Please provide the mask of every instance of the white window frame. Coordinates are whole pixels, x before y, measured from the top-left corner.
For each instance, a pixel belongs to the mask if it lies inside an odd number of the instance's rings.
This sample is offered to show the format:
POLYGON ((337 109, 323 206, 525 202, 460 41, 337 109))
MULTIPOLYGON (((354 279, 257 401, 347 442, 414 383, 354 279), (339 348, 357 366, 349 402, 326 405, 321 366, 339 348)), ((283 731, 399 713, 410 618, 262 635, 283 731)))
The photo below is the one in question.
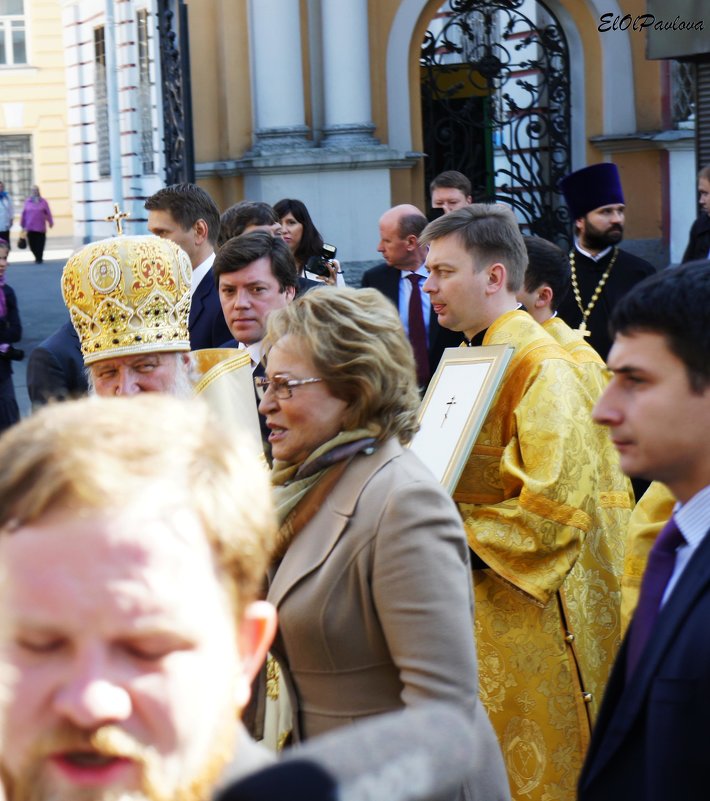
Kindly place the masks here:
POLYGON ((0 69, 9 67, 24 66, 28 65, 28 48, 27 25, 25 4, 25 0, 22 0, 22 14, 0 14, 0 36, 4 38, 6 61, 5 63, 0 63, 0 69), (22 30, 24 37, 24 61, 17 61, 15 58, 15 48, 13 38, 13 32, 22 30), (21 23, 21 27, 15 23, 21 23))

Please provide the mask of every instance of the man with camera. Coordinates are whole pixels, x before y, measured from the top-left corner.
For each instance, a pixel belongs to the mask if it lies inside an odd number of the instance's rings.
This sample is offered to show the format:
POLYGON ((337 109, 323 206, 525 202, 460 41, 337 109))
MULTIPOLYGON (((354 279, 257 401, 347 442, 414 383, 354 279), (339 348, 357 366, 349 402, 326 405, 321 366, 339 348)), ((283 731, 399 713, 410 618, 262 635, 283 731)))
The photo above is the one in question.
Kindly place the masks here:
POLYGON ((420 290, 428 274, 424 265, 426 250, 419 245, 418 238, 427 224, 427 218, 415 205, 403 204, 394 207, 385 212, 379 220, 380 241, 377 249, 386 261, 364 272, 361 285, 378 289, 396 305, 402 322, 413 348, 417 367, 417 377, 420 388, 424 390, 437 367, 445 347, 457 347, 461 341, 461 335, 440 327, 436 314, 432 314, 429 297, 420 290))

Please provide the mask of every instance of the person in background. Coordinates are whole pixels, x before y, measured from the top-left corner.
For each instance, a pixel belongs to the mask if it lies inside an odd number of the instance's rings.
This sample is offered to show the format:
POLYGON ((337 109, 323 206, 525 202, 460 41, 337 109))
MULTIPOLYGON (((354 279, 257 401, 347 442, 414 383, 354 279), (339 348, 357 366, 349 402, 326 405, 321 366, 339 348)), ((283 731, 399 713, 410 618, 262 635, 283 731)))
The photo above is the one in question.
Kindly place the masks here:
MULTIPOLYGON (((254 231, 231 239, 218 251, 213 268, 224 316, 234 338, 225 343, 226 347, 240 348, 249 356, 250 372, 253 377, 264 377, 264 340, 267 316, 274 311, 290 303, 297 294, 298 280, 293 255, 282 240, 265 231, 254 231)), ((259 422, 262 442, 266 456, 270 463, 269 433, 264 418, 260 413, 259 422)))
POLYGON ((443 209, 443 213, 448 213, 473 203, 471 181, 462 173, 455 170, 449 170, 439 174, 430 182, 431 206, 435 209, 443 209))
POLYGON ((66 400, 88 394, 88 381, 81 351, 81 344, 77 333, 71 322, 67 321, 31 351, 28 358, 26 380, 28 394, 34 410, 52 400, 66 400))
POLYGON ((208 413, 206 405, 153 393, 136 398, 89 398, 46 406, 0 437, 0 676, 0 759, 1 795, 9 801, 68 801, 72 799, 154 801, 173 799, 209 801, 218 785, 270 762, 269 755, 250 741, 239 719, 275 628, 275 610, 258 598, 275 535, 275 520, 268 479, 255 448, 208 413))
POLYGON ((705 166, 698 174, 698 189, 700 212, 698 217, 691 226, 688 243, 682 259, 683 264, 694 260, 710 258, 710 166, 705 166))
POLYGON ((427 276, 425 265, 426 249, 419 244, 418 238, 427 224, 427 219, 417 207, 409 204, 400 204, 384 212, 379 221, 379 241, 377 250, 382 256, 385 262, 369 269, 362 275, 361 284, 363 288, 372 287, 383 293, 397 308, 400 319, 414 351, 418 382, 422 392, 426 389, 431 377, 435 372, 446 347, 458 347, 463 339, 460 335, 439 325, 436 313, 432 309, 430 300, 421 288, 427 276))
POLYGON ((10 230, 13 224, 14 214, 12 199, 8 192, 5 190, 4 183, 0 180, 0 238, 10 245, 10 230))
POLYGON ((263 201, 241 201, 231 206, 220 215, 220 231, 217 243, 217 250, 228 240, 236 236, 256 230, 267 230, 276 236, 281 236, 282 232, 279 218, 273 207, 263 201))
POLYGON ((15 292, 5 281, 5 276, 8 264, 9 243, 0 239, 0 433, 14 424, 21 418, 15 394, 12 376, 12 361, 20 361, 24 356, 24 352, 14 347, 13 343, 18 342, 22 336, 22 327, 15 292))
POLYGON ((280 622, 272 653, 281 666, 293 709, 294 738, 299 742, 367 717, 436 700, 457 704, 477 727, 481 753, 487 754, 493 799, 509 795, 499 748, 478 695, 468 551, 461 521, 451 499, 407 445, 417 429, 418 392, 412 351, 393 305, 375 289, 314 289, 268 315, 266 376, 256 382, 264 391, 259 410, 266 418, 274 460, 272 478, 280 528, 268 583, 267 600, 276 606, 280 622))
MULTIPOLYGON (((570 289, 570 267, 566 254, 554 243, 536 236, 523 236, 528 258, 523 285, 516 294, 517 300, 523 304, 530 315, 542 326, 551 319, 557 319, 557 308, 570 289)), ((577 337, 583 340, 582 334, 577 337)))
POLYGON ((339 263, 335 259, 328 261, 327 265, 330 275, 327 277, 311 271, 308 267, 309 261, 321 258, 324 241, 312 220, 307 208, 303 202, 297 199, 281 199, 273 207, 281 222, 282 237, 294 256, 299 275, 317 282, 340 286, 345 286, 345 281, 339 263))
MULTIPOLYGON (((269 204, 259 201, 242 201, 232 206, 223 213, 220 219, 220 237, 218 243, 219 248, 230 239, 243 234, 259 230, 264 230, 274 236, 282 238, 282 228, 277 214, 269 204)), ((324 281, 316 281, 299 274, 298 279, 297 295, 310 289, 321 285, 324 281)))
POLYGON ((619 171, 614 163, 605 162, 591 165, 566 175, 559 183, 575 226, 575 242, 569 253, 572 290, 561 302, 558 314, 569 326, 582 331, 593 348, 605 359, 611 346, 611 339, 608 332, 609 317, 615 305, 634 285, 655 272, 655 268, 648 262, 618 247, 624 236, 626 208, 619 171))
POLYGON ((55 224, 47 200, 40 195, 40 191, 38 185, 32 185, 30 196, 25 200, 21 217, 21 227, 27 234, 28 244, 37 264, 43 263, 43 257, 46 241, 47 224, 51 228, 55 224))
POLYGON ((205 190, 191 182, 167 186, 155 193, 146 200, 144 206, 148 212, 148 229, 152 234, 171 241, 180 246, 189 257, 192 268, 192 282, 189 288, 191 301, 188 325, 190 337, 190 347, 193 351, 210 348, 218 348, 231 337, 223 317, 212 271, 220 225, 220 215, 215 203, 205 190))

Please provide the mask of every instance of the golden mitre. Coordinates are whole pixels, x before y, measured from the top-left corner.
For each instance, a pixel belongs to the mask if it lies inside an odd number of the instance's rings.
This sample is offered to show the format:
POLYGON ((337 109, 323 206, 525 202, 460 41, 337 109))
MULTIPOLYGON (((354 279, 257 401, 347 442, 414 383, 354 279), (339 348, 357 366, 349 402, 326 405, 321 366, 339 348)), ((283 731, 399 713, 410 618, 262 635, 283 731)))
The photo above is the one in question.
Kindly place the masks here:
POLYGON ((186 253, 171 241, 150 235, 113 237, 90 244, 75 253, 65 265, 61 282, 63 298, 80 339, 84 363, 88 365, 102 359, 145 352, 190 350, 188 319, 190 308, 191 263, 186 253))

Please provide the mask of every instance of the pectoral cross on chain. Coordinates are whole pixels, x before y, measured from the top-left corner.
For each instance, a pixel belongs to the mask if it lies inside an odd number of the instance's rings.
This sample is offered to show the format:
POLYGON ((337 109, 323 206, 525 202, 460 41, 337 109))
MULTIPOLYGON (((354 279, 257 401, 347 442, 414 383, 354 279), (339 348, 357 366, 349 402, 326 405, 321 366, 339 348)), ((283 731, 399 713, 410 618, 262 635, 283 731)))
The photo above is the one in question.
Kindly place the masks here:
POLYGON ((442 420, 441 427, 443 427, 446 420, 451 409, 453 405, 456 405, 455 395, 452 395, 451 399, 446 403, 446 411, 442 420))
POLYGON ((586 324, 586 320, 583 320, 580 324, 577 330, 581 333, 583 337, 588 337, 591 335, 591 331, 587 328, 586 324))
POLYGON ((114 205, 114 214, 106 217, 104 221, 113 222, 116 226, 118 236, 123 234, 122 220, 130 216, 129 213, 120 211, 119 206, 116 202, 114 205))

